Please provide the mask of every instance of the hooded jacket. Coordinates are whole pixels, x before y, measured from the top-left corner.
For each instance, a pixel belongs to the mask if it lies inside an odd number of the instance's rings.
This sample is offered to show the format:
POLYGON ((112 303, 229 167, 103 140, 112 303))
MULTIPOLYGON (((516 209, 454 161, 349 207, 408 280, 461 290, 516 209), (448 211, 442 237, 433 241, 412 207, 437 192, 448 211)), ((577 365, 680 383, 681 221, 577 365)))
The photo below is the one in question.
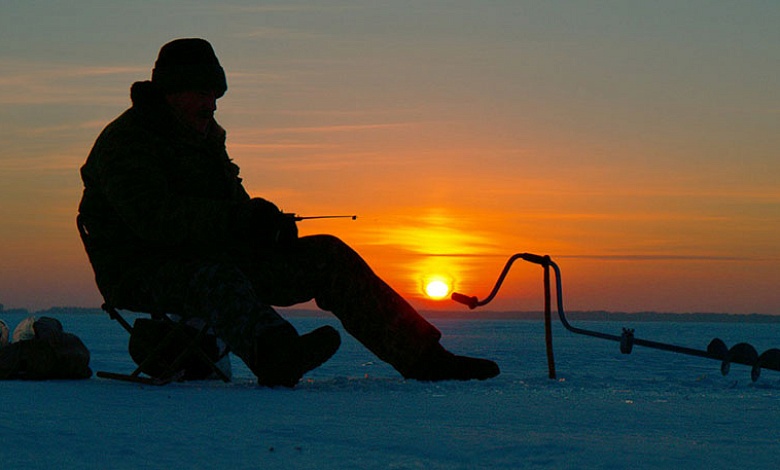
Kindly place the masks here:
POLYGON ((242 184, 238 167, 229 159, 225 146, 225 131, 213 120, 206 135, 199 134, 178 119, 154 84, 147 81, 134 83, 131 89, 132 106, 104 129, 97 139, 81 171, 84 189, 79 208, 80 222, 86 233, 85 246, 96 276, 97 285, 106 299, 110 298, 112 289, 127 275, 136 276, 165 259, 182 258, 224 257, 236 252, 241 238, 235 233, 249 197, 242 184))

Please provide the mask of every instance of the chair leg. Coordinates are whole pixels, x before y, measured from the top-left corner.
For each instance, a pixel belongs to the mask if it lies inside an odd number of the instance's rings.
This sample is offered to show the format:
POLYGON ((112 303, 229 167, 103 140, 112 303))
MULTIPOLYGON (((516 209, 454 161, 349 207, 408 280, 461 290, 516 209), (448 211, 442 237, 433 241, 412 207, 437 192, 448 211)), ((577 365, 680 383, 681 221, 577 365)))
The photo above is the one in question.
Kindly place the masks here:
MULTIPOLYGON (((208 329, 208 325, 204 325, 190 340, 187 345, 182 351, 165 369, 163 373, 155 377, 145 377, 141 375, 144 368, 158 358, 160 354, 173 340, 182 329, 183 323, 174 321, 167 316, 162 315, 163 321, 169 322, 173 327, 151 350, 151 351, 130 375, 103 371, 96 372, 97 377, 154 385, 164 385, 174 381, 181 381, 185 373, 184 369, 180 368, 181 364, 192 354, 210 368, 212 372, 224 382, 230 382, 230 378, 219 368, 216 362, 210 358, 200 346, 200 342, 208 329)), ((117 320, 132 336, 133 328, 119 313, 113 306, 105 304, 101 307, 109 314, 112 319, 117 320)), ((226 350, 217 360, 221 360, 227 353, 226 350)))
MULTIPOLYGON (((199 345, 201 340, 208 330, 208 326, 205 324, 191 340, 188 345, 174 360, 170 365, 166 371, 173 376, 179 367, 190 355, 194 354, 206 365, 212 370, 212 372, 225 382, 230 382, 230 379, 204 351, 199 345)), ((172 330, 170 335, 174 335, 174 330, 172 330)), ((223 354, 219 359, 225 356, 223 354)))

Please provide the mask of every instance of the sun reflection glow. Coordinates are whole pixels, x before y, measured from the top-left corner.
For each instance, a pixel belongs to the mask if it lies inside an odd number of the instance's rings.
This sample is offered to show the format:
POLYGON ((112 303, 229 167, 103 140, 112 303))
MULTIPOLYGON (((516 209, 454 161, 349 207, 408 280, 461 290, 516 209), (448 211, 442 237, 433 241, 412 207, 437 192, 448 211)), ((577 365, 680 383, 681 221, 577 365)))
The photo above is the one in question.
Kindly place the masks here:
MULTIPOLYGON (((393 262, 385 262, 384 267, 394 269, 387 280, 404 295, 413 300, 424 301, 435 301, 447 299, 452 292, 459 289, 464 280, 473 278, 474 268, 482 262, 484 256, 493 254, 495 248, 489 231, 483 226, 474 226, 471 217, 451 217, 445 209, 429 209, 417 211, 414 217, 406 215, 392 215, 393 224, 367 231, 370 246, 383 246, 386 253, 392 251, 392 255, 384 255, 393 262)), ((446 307, 446 302, 424 303, 426 308, 446 307)))

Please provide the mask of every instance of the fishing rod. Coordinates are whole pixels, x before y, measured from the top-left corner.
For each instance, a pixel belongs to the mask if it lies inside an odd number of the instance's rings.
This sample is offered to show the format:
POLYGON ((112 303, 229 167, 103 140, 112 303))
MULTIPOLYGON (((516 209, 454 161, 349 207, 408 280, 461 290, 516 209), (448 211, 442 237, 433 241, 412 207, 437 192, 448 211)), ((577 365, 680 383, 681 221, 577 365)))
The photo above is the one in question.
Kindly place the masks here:
POLYGON ((334 215, 312 216, 299 216, 293 213, 286 213, 283 215, 293 218, 296 222, 298 221, 316 219, 327 219, 344 218, 348 218, 352 220, 356 220, 358 215, 334 215))
POLYGON ((561 323, 568 330, 574 333, 619 342, 621 354, 630 354, 636 345, 677 353, 712 359, 721 361, 721 373, 727 376, 731 363, 736 363, 751 366, 751 381, 757 381, 763 368, 780 371, 780 349, 772 348, 759 355, 756 349, 748 343, 739 343, 730 348, 719 338, 712 339, 706 350, 697 349, 638 338, 634 336, 634 329, 623 328, 621 336, 575 327, 570 324, 565 315, 563 304, 561 272, 557 264, 548 256, 543 256, 527 253, 519 253, 510 257, 500 275, 493 289, 485 299, 481 300, 474 296, 469 296, 456 292, 451 295, 452 300, 466 305, 471 309, 486 305, 495 297, 514 262, 519 259, 540 265, 544 268, 545 326, 549 377, 553 380, 556 376, 552 344, 550 268, 554 271, 556 279, 557 309, 561 323))

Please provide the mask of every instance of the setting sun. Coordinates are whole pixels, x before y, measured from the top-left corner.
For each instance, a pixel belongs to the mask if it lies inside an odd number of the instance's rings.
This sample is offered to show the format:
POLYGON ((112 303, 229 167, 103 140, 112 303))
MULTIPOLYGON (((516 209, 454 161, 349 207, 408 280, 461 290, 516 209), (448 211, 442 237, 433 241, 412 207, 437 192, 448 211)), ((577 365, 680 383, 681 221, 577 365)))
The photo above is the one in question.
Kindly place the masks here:
POLYGON ((445 298, 450 292, 450 287, 444 280, 440 279, 433 279, 428 281, 425 285, 425 292, 431 299, 437 300, 445 298))

